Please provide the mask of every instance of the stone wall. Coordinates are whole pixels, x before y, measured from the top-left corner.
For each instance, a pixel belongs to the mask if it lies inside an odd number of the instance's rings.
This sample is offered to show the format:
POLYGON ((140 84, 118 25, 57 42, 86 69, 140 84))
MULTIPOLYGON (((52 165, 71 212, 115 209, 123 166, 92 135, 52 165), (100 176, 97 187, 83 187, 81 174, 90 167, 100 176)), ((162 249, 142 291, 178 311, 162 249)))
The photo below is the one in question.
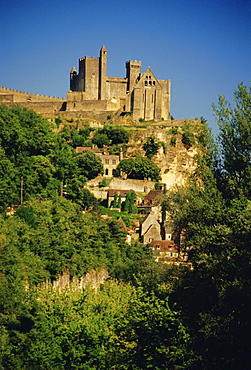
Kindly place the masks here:
POLYGON ((6 99, 10 100, 10 96, 13 96, 12 100, 14 103, 27 102, 63 102, 67 99, 44 95, 29 93, 3 87, 0 87, 0 100, 2 97, 2 101, 4 101, 4 96, 9 97, 6 99))

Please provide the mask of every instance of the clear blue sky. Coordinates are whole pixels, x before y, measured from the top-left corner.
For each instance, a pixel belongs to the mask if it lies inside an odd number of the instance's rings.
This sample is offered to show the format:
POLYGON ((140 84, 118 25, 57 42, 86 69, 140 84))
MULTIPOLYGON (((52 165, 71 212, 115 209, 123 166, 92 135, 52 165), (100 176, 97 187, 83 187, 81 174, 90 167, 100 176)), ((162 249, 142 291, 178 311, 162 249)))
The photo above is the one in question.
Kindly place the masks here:
POLYGON ((205 116, 211 128, 216 132, 211 106, 212 102, 216 102, 220 93, 231 101, 233 92, 241 81, 250 86, 251 74, 251 0, 103 0, 1 0, 0 27, 0 86, 29 92, 62 97, 66 97, 66 93, 69 88, 69 73, 72 66, 78 67, 78 58, 85 56, 98 56, 103 43, 108 49, 108 76, 125 77, 125 61, 135 59, 143 61, 142 73, 149 65, 158 79, 171 79, 172 89, 171 114, 176 119, 205 116))

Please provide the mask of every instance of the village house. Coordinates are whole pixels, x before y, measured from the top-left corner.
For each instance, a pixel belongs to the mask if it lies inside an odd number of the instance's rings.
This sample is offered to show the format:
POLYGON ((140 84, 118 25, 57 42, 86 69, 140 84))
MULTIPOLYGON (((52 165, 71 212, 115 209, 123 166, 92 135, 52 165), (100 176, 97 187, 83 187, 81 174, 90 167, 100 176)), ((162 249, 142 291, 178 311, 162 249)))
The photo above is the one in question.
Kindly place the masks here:
POLYGON ((177 246, 174 242, 173 240, 153 240, 151 243, 151 247, 154 252, 155 250, 155 260, 158 262, 162 262, 167 263, 172 261, 172 262, 176 261, 177 262, 185 262, 187 259, 187 254, 184 253, 180 251, 179 250, 177 246))
POLYGON ((104 168, 104 172, 103 176, 106 177, 114 177, 116 174, 116 169, 123 157, 122 149, 119 155, 116 155, 104 154, 99 148, 95 147, 77 147, 76 150, 77 153, 81 153, 85 150, 93 151, 92 152, 99 156, 102 162, 104 168))
POLYGON ((142 202, 142 203, 138 205, 138 213, 141 214, 146 214, 151 213, 151 212, 155 214, 157 219, 160 220, 161 218, 161 207, 159 203, 159 199, 162 194, 163 194, 163 190, 150 190, 150 191, 146 196, 142 202))
POLYGON ((139 234, 141 242, 145 244, 152 242, 154 240, 158 240, 162 239, 161 232, 161 226, 159 222, 153 213, 148 213, 142 222, 140 226, 139 234))

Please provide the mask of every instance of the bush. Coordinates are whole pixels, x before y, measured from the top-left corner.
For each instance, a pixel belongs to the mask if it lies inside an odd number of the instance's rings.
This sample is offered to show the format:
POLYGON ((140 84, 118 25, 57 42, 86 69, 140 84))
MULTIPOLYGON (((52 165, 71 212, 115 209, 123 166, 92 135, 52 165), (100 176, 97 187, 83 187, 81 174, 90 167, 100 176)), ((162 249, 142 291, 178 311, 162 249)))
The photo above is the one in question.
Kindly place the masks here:
POLYGON ((187 131, 182 134, 182 143, 185 145, 190 147, 194 145, 195 141, 194 135, 191 132, 187 131))
POLYGON ((174 147, 176 146, 176 138, 174 137, 173 136, 170 140, 170 145, 174 147))
POLYGON ((150 160, 156 153, 157 153, 160 145, 159 143, 155 141, 155 137, 153 136, 149 136, 151 137, 148 137, 146 142, 143 146, 144 151, 145 149, 146 155, 150 160))
POLYGON ((173 135, 177 135, 178 133, 178 128, 177 127, 173 128, 175 127, 171 128, 172 129, 168 130, 168 134, 173 135))

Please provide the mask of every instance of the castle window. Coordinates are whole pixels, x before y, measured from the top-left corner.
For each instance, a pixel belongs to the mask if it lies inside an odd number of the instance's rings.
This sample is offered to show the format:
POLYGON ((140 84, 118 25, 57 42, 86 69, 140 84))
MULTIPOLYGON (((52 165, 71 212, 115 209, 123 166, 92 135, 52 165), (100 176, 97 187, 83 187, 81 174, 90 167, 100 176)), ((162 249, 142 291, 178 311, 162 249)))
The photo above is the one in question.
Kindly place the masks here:
POLYGON ((148 79, 148 76, 146 76, 146 79, 148 79))
POLYGON ((151 76, 149 76, 149 79, 151 79, 151 76))
POLYGON ((109 159, 105 159, 105 163, 108 164, 109 164, 109 159))
POLYGON ((109 170, 107 168, 105 171, 105 175, 108 175, 109 174, 109 170))
POLYGON ((148 81, 145 81, 145 86, 149 85, 148 84, 148 81))
POLYGON ((116 164, 116 160, 112 160, 112 164, 116 164))
POLYGON ((155 85, 155 81, 153 81, 153 85, 155 85))
POLYGON ((149 81, 149 85, 152 85, 152 81, 149 81))

